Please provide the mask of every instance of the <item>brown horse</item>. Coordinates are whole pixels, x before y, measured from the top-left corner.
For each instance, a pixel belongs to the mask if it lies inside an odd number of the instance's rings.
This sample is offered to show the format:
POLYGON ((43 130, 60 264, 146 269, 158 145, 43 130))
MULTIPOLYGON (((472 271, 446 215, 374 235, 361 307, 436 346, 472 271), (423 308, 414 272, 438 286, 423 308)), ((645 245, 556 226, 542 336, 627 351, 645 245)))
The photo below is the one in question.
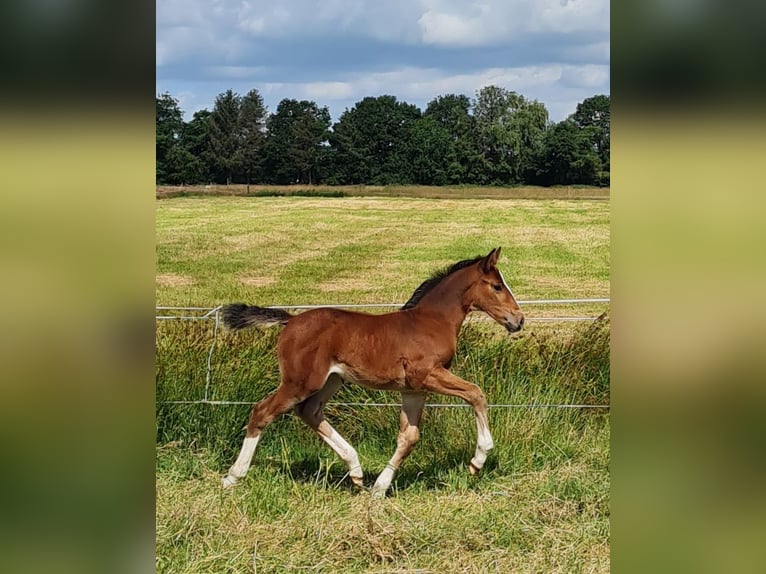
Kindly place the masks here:
POLYGON ((493 442, 488 426, 486 398, 477 386, 458 377, 448 370, 456 350, 458 332, 468 313, 474 309, 485 312, 512 333, 522 329, 524 317, 513 295, 496 266, 500 251, 499 247, 485 256, 459 262, 422 283, 401 310, 381 315, 375 315, 321 307, 294 316, 286 311, 238 304, 223 307, 223 322, 233 330, 253 326, 285 325, 277 347, 282 382, 275 392, 254 405, 240 455, 223 480, 223 487, 231 487, 248 472, 262 430, 278 416, 292 409, 347 463, 352 481, 362 487, 363 475, 357 452, 324 418, 323 407, 343 382, 356 383, 372 389, 402 392, 400 427, 396 451, 372 487, 373 497, 384 497, 396 471, 419 439, 419 425, 427 394, 434 393, 459 397, 471 405, 475 411, 478 433, 476 451, 469 467, 472 474, 478 473, 483 466, 493 442))

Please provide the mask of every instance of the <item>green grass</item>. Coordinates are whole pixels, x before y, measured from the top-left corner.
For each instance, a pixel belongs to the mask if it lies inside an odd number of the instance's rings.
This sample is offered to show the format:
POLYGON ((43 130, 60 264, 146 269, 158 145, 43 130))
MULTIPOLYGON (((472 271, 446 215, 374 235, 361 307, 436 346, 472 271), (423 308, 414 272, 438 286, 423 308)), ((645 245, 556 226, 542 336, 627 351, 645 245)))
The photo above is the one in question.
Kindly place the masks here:
MULTIPOLYGON (((504 247, 499 264, 519 300, 544 298, 601 297, 609 295, 609 202, 578 200, 454 200, 370 198, 171 198, 157 202, 157 304, 164 305, 210 306, 233 301, 244 301, 261 305, 371 303, 405 302, 414 289, 437 268, 484 253, 499 245, 504 247)), ((570 309, 565 311, 599 313, 604 308, 570 309)))
MULTIPOLYGON (((213 321, 157 321, 157 571, 162 572, 498 572, 607 572, 609 568, 609 411, 604 409, 490 409, 490 424, 496 444, 480 477, 471 477, 467 468, 477 437, 470 408, 427 408, 422 427, 422 438, 394 480, 390 497, 378 502, 352 487, 337 456, 291 414, 267 427, 248 476, 232 491, 221 492, 219 479, 237 455, 250 407, 237 405, 177 405, 164 402, 203 397, 213 321)), ((209 306, 236 299, 261 304, 403 301, 434 268, 503 245, 501 267, 519 299, 565 296, 609 296, 609 203, 580 201, 440 201, 417 199, 179 198, 157 202, 158 303, 209 306)), ((496 324, 466 324, 461 335, 453 371, 479 385, 492 403, 540 404, 547 403, 609 404, 609 321, 560 325, 533 322, 546 309, 529 309, 526 330, 509 338, 496 324)), ((212 357, 209 399, 254 402, 276 386, 279 375, 274 350, 278 330, 218 332, 212 357)), ((398 426, 398 408, 330 406, 326 413, 333 424, 358 450, 369 487, 394 451, 398 426)), ((398 395, 345 386, 333 400, 337 402, 397 402, 398 395)), ((456 402, 433 396, 428 402, 456 402)))

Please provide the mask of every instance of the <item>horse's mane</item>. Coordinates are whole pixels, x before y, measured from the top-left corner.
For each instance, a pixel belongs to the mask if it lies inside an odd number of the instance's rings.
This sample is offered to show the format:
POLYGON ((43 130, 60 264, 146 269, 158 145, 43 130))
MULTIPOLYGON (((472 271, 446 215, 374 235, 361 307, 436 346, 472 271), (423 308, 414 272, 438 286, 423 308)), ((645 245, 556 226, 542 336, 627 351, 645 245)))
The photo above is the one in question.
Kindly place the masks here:
POLYGON ((408 309, 416 306, 425 295, 432 290, 444 279, 453 273, 476 263, 482 259, 482 256, 478 256, 472 259, 463 260, 443 269, 437 271, 428 279, 423 282, 414 292, 408 301, 404 305, 401 309, 408 309))

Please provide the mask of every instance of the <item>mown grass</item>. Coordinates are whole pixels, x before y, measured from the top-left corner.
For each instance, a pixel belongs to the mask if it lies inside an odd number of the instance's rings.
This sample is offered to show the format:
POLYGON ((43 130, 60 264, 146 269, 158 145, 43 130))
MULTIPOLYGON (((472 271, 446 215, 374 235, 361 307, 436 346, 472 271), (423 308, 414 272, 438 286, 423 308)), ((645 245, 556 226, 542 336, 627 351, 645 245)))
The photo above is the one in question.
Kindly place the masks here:
MULTIPOLYGON (((395 479, 390 497, 378 502, 352 487, 337 456, 291 414, 277 420, 265 431, 249 475, 232 491, 220 491, 220 477, 237 456, 249 410, 248 405, 170 404, 166 401, 202 398, 205 394, 208 353, 213 341, 208 399, 252 402, 276 387, 279 375, 274 350, 278 330, 213 333, 214 321, 157 321, 157 571, 162 572, 607 572, 609 568, 609 410, 594 407, 609 403, 609 321, 563 325, 534 323, 538 309, 528 309, 529 326, 513 337, 494 324, 467 324, 462 331, 453 371, 481 386, 491 403, 530 405, 551 404, 590 404, 594 409, 500 408, 489 410, 495 445, 481 476, 472 478, 466 467, 475 447, 476 433, 472 412, 464 408, 427 408, 420 442, 395 479)), ((180 198, 158 202, 158 304, 212 305, 236 299, 261 304, 402 301, 434 268, 503 245, 502 269, 519 298, 608 295, 608 205, 603 202, 447 201, 413 200, 261 198, 180 198), (188 278, 188 283, 163 281, 162 274, 188 278), (560 286, 557 291, 544 284, 546 278, 560 286)), ((335 427, 358 449, 369 487, 395 449, 399 408, 328 406, 326 412, 335 427)), ((397 402, 397 395, 346 386, 335 397, 334 402, 397 402)), ((456 402, 433 396, 428 402, 456 402)))
MULTIPOLYGON (((157 304, 162 305, 212 306, 236 300, 265 305, 292 304, 403 303, 417 286, 437 268, 484 253, 497 246, 504 247, 499 264, 518 299, 604 297, 609 295, 609 203, 604 201, 460 200, 357 198, 240 198, 213 197, 167 199, 157 202, 157 304)), ((604 306, 560 310, 556 312, 599 314, 604 306)))

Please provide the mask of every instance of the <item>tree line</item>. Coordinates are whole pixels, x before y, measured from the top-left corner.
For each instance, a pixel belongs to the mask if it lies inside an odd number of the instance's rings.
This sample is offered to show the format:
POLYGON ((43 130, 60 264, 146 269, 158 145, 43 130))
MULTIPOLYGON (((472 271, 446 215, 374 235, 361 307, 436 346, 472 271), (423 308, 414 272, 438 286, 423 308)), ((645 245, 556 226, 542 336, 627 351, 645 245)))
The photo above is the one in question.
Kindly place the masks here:
POLYGON ((206 183, 314 184, 337 185, 353 184, 488 185, 609 185, 610 129, 610 95, 594 95, 577 104, 576 111, 562 122, 551 122, 544 104, 492 84, 477 91, 475 98, 453 94, 439 96, 430 101, 424 111, 391 95, 363 98, 332 123, 329 110, 313 101, 282 99, 274 113, 269 113, 259 92, 254 89, 242 96, 230 90, 217 95, 212 111, 203 108, 186 123, 178 100, 167 92, 156 96, 156 184, 185 185, 206 183))

